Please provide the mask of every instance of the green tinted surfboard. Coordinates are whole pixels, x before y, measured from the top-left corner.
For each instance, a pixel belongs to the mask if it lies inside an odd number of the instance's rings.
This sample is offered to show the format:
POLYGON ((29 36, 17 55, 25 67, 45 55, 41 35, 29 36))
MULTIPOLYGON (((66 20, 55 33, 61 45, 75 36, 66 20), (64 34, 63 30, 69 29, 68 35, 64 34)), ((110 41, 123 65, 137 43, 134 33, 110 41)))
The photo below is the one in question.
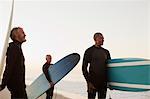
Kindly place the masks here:
POLYGON ((109 61, 108 68, 108 74, 109 84, 112 89, 126 91, 131 91, 135 92, 146 91, 150 90, 150 60, 139 58, 121 58, 117 59, 113 59, 109 61))

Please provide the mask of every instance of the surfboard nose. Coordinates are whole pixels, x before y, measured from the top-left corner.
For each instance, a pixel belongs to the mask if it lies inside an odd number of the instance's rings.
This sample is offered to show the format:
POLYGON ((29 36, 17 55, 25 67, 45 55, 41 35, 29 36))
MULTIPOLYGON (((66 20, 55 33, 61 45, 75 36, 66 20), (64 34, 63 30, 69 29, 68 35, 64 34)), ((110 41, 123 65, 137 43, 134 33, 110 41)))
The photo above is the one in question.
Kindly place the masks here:
POLYGON ((78 60, 77 61, 81 60, 80 59, 80 55, 77 53, 73 53, 68 56, 73 56, 77 58, 78 60))
POLYGON ((75 55, 79 57, 81 56, 77 53, 73 53, 69 55, 75 55))

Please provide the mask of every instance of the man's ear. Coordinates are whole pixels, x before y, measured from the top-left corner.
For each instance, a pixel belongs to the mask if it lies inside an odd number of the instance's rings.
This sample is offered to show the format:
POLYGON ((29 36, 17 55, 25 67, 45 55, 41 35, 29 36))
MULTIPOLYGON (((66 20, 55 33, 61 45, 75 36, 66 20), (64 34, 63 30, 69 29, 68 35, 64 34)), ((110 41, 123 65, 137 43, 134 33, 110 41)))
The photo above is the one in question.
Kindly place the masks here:
POLYGON ((17 31, 15 32, 13 32, 12 37, 13 40, 15 40, 17 36, 17 31))
POLYGON ((18 36, 18 32, 14 32, 14 38, 15 40, 18 36))

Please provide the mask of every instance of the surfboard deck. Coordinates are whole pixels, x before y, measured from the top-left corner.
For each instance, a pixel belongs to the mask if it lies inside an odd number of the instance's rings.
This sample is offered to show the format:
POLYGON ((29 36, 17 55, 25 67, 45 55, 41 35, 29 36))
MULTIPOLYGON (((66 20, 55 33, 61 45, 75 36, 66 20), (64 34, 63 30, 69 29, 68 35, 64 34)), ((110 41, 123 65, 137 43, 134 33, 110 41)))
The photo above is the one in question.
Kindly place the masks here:
POLYGON ((117 59, 113 59, 109 61, 108 66, 108 76, 109 84, 111 88, 112 89, 124 91, 138 92, 145 91, 149 91, 150 89, 150 60, 139 58, 119 58, 117 59))
MULTIPOLYGON (((54 64, 53 66, 48 69, 49 73, 51 77, 51 79, 55 85, 58 82, 65 76, 76 66, 80 59, 80 55, 76 53, 72 53, 74 54, 71 54, 65 57, 59 61, 54 64)), ((44 74, 41 74, 31 85, 26 88, 28 99, 35 99, 39 97, 43 94, 51 87, 44 74)))

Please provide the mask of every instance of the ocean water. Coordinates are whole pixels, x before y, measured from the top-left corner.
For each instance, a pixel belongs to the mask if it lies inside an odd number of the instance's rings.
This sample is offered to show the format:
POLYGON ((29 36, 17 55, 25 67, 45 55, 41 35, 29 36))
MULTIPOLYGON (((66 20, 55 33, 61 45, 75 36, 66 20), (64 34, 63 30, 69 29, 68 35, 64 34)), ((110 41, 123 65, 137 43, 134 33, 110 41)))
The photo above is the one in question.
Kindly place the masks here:
MULTIPOLYGON (((72 99, 77 99, 77 97, 80 97, 80 99, 87 99, 86 84, 85 82, 80 82, 64 81, 60 81, 55 87, 55 92, 58 93, 63 94, 68 97, 72 99)), ((107 93, 107 99, 109 99, 111 97, 113 99, 150 99, 150 91, 146 92, 127 92, 123 91, 109 90, 108 88, 107 93)))
MULTIPOLYGON (((65 77, 59 82, 55 85, 55 93, 57 93, 65 96, 70 98, 71 99, 87 99, 87 86, 84 78, 82 74, 81 69, 76 68, 72 71, 65 77)), ((146 92, 127 92, 123 91, 109 90, 108 88, 107 95, 107 99, 111 96, 112 99, 150 99, 150 91, 146 92)), ((26 82, 28 85, 32 83, 32 81, 33 81, 41 74, 39 73, 40 69, 37 73, 37 69, 36 72, 32 73, 34 72, 28 72, 27 75, 26 82)))
MULTIPOLYGON (((84 79, 80 81, 81 80, 77 80, 78 78, 82 78, 77 75, 76 74, 76 78, 75 75, 71 76, 73 75, 69 75, 67 76, 71 78, 70 80, 68 79, 63 78, 65 79, 63 79, 55 85, 55 93, 57 93, 66 96, 64 97, 69 97, 71 99, 87 99, 87 85, 84 79), (76 80, 73 80, 74 79, 76 80)), ((126 92, 124 91, 110 90, 108 88, 107 93, 107 99, 109 99, 111 97, 113 99, 150 99, 150 91, 146 92, 126 92)), ((30 76, 31 77, 26 79, 26 84, 29 85, 33 82, 31 81, 35 81, 33 80, 37 78, 36 77, 38 77, 38 75, 35 77, 34 78, 30 76)))

